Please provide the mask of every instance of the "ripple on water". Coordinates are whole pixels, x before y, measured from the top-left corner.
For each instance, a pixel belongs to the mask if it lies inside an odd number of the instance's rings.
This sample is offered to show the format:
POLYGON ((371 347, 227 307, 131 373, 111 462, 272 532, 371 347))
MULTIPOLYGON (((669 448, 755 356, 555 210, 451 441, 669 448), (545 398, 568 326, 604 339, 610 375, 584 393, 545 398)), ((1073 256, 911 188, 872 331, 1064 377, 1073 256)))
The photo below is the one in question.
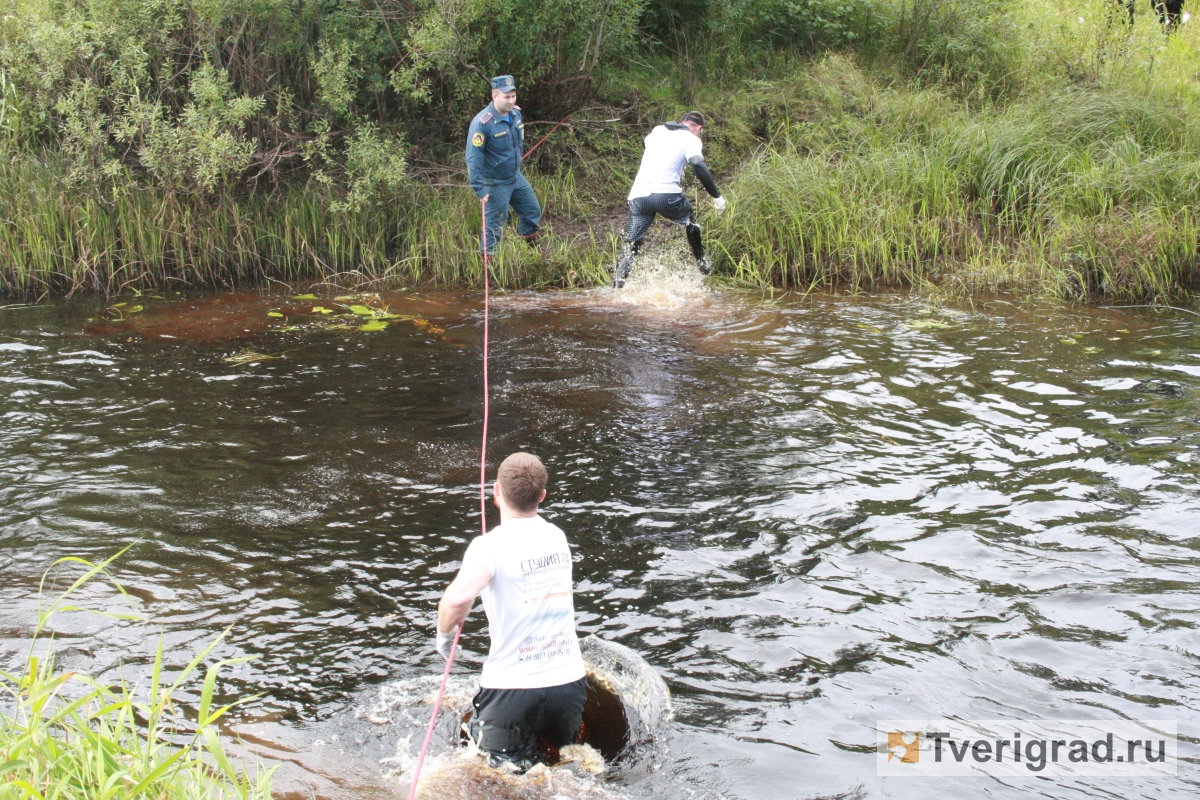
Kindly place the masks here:
MULTIPOLYGON (((639 650, 669 679, 679 715, 661 768, 625 780, 619 791, 639 797, 925 796, 928 786, 876 779, 872 751, 878 718, 1129 717, 1198 721, 1196 576, 1199 341, 1194 323, 1126 313, 994 304, 956 312, 897 297, 769 302, 707 289, 693 271, 641 261, 627 289, 499 296, 493 309, 491 462, 519 447, 543 454, 554 476, 547 513, 576 542, 579 626, 639 650)), ((230 670, 222 692, 264 693, 243 715, 276 758, 301 760, 324 796, 371 796, 403 736, 367 719, 380 686, 426 681, 439 669, 429 642, 435 601, 477 528, 479 296, 446 294, 407 298, 383 298, 436 320, 441 336, 400 325, 373 334, 312 328, 282 332, 266 313, 286 300, 257 294, 160 303, 120 329, 85 322, 97 309, 78 303, 0 322, 0 603, 0 662, 8 669, 22 657, 42 570, 61 554, 100 558, 140 541, 115 570, 148 621, 112 623, 75 615, 56 624, 66 664, 114 679, 146 667, 160 634, 175 666, 232 624, 216 655, 256 657, 230 670), (235 366, 223 360, 241 347, 285 357, 235 366)), ((1122 797, 1191 796, 1197 787, 1185 764, 1178 779, 1122 782, 1122 797)), ((1032 783, 957 782, 961 796, 1026 797, 1032 783)), ((1086 781, 1034 786, 1056 797, 1109 797, 1113 787, 1086 781)), ((478 670, 487 643, 478 617, 465 632, 463 670, 478 670)), ((91 606, 124 611, 129 601, 98 584, 82 598, 91 606)))

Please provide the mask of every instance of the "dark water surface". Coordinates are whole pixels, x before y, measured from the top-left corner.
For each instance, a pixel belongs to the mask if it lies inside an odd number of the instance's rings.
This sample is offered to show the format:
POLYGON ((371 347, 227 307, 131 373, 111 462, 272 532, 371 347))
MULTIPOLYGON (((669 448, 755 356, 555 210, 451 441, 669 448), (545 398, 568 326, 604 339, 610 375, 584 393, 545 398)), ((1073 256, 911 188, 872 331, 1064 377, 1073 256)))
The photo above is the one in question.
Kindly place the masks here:
MULTIPOLYGON (((637 649, 669 681, 678 714, 663 767, 618 788, 637 797, 1186 797, 1198 790, 1195 739, 1200 733, 1200 486, 1200 320, 1184 314, 1014 306, 1001 301, 933 311, 917 300, 892 297, 766 302, 734 295, 647 293, 618 305, 607 290, 577 295, 507 295, 493 306, 491 461, 521 447, 542 455, 553 475, 546 513, 576 544, 578 627, 637 649), (876 778, 875 720, 939 718, 1176 719, 1184 741, 1178 778, 1080 781, 876 778)), ((263 693, 239 718, 323 778, 326 793, 382 797, 349 786, 391 786, 379 762, 413 731, 366 717, 381 691, 441 669, 431 647, 434 604, 475 530, 481 393, 478 295, 385 296, 394 310, 417 316, 376 333, 316 328, 307 303, 257 295, 210 296, 185 302, 140 298, 132 321, 111 323, 94 301, 0 312, 0 664, 14 667, 28 642, 41 572, 60 555, 101 558, 140 540, 115 569, 148 620, 122 623, 74 614, 56 624, 62 664, 113 678, 142 674, 160 634, 176 668, 230 624, 220 655, 258 657, 226 672, 225 693, 263 693), (246 348, 282 357, 241 366, 224 361, 246 348)), ((485 640, 479 611, 468 631, 463 671, 477 670, 485 640)), ((96 584, 84 598, 95 608, 123 608, 113 591, 96 584)))

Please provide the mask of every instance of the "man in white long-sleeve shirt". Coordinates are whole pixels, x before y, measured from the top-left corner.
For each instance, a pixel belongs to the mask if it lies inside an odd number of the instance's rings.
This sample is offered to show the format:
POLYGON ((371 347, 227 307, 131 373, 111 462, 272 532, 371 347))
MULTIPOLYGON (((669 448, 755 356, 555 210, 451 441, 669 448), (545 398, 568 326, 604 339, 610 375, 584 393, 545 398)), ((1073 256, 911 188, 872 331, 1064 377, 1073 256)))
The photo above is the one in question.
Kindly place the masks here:
POLYGON ((513 453, 501 463, 494 486, 494 501, 501 513, 501 525, 470 543, 458 573, 443 595, 438 610, 437 650, 448 658, 455 629, 465 620, 477 596, 482 594, 491 640, 469 729, 476 744, 496 761, 510 761, 523 770, 539 759, 537 743, 539 736, 555 748, 574 743, 579 733, 586 696, 585 669, 576 635, 573 604, 572 557, 565 533, 537 515, 539 505, 546 495, 547 472, 538 458, 528 453, 513 453))
POLYGON ((684 168, 689 165, 706 190, 714 199, 714 209, 718 214, 723 211, 726 203, 704 161, 700 136, 706 121, 699 111, 688 111, 678 123, 671 122, 655 127, 645 139, 645 147, 640 167, 628 197, 629 217, 625 232, 625 243, 613 276, 613 287, 621 288, 630 272, 645 235, 657 213, 671 221, 685 226, 688 241, 700 272, 706 275, 712 271, 711 261, 704 253, 700 228, 691 205, 682 191, 680 184, 684 168))

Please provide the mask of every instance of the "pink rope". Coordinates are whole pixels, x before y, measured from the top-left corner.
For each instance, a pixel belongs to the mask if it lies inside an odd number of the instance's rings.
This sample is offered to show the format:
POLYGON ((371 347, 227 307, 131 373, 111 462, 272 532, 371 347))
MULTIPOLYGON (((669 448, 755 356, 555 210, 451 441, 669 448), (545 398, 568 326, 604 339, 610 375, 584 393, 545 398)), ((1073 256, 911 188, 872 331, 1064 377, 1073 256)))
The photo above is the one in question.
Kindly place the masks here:
MULTIPOLYGON (((485 291, 484 306, 483 371, 483 419, 480 468, 480 514, 482 535, 487 535, 486 514, 486 451, 489 411, 489 374, 488 363, 489 341, 489 257, 487 252, 486 205, 485 197, 481 203, 483 258, 483 275, 485 291)), ((419 777, 433 734, 463 627, 461 623, 456 630, 436 697, 431 717, 414 772, 407 800, 415 800, 419 777)))
POLYGON ((522 155, 522 161, 525 160, 561 126, 569 120, 569 114, 552 127, 551 130, 527 151, 522 155))

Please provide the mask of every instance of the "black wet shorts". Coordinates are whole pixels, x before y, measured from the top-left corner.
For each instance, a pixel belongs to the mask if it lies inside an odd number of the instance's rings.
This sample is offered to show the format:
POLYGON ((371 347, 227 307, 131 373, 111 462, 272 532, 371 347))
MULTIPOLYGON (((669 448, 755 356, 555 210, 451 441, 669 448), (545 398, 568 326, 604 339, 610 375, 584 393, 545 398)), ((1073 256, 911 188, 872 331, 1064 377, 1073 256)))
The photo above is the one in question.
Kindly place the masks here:
POLYGON ((469 727, 469 734, 480 749, 502 760, 512 761, 523 767, 540 760, 539 739, 556 749, 575 742, 579 734, 587 692, 587 679, 582 678, 577 681, 557 686, 534 689, 480 689, 473 699, 474 712, 469 727))
POLYGON ((639 242, 644 237, 656 214, 660 214, 669 220, 681 224, 693 223, 695 219, 692 207, 685 195, 681 193, 670 193, 666 194, 652 194, 645 197, 635 198, 628 201, 629 217, 626 229, 626 242, 639 242))

